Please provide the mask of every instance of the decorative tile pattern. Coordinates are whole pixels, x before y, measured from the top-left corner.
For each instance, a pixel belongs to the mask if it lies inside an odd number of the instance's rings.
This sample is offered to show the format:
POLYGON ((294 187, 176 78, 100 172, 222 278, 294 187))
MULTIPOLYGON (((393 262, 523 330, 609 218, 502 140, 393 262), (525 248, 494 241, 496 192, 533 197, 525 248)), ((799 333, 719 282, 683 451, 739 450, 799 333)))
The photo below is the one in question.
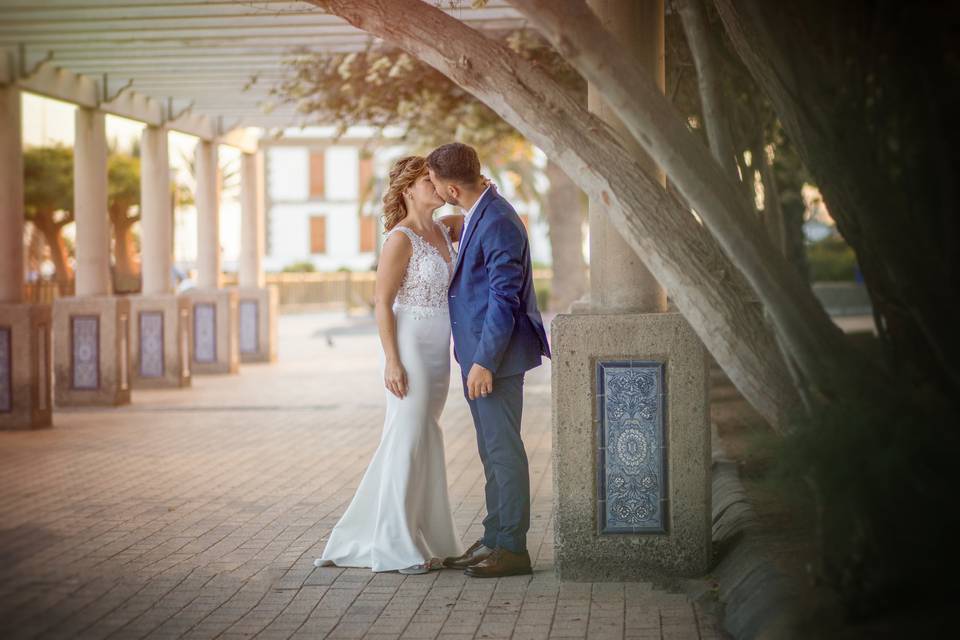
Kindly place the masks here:
POLYGON ((597 407, 598 518, 600 533, 665 533, 667 522, 665 404, 665 363, 646 361, 608 361, 597 363, 596 375, 597 407))
POLYGON ((51 364, 48 355, 49 351, 50 331, 48 325, 44 324, 37 325, 37 343, 38 347, 36 364, 37 368, 38 410, 46 410, 49 406, 49 402, 50 386, 48 382, 50 375, 49 373, 51 364))
POLYGON ((194 360, 199 363, 211 363, 216 362, 216 309, 214 303, 195 303, 194 308, 194 360))
POLYGON ((188 331, 189 313, 187 310, 183 309, 180 312, 180 322, 178 323, 179 339, 179 348, 181 368, 181 376, 185 378, 190 375, 189 362, 189 329, 188 331))
POLYGON ((258 353, 259 349, 258 320, 259 308, 258 301, 254 299, 252 300, 241 300, 239 303, 239 348, 241 353, 258 353))
POLYGON ((139 376, 146 378, 155 378, 164 376, 164 319, 162 311, 140 311, 139 316, 139 361, 140 367, 139 376))
POLYGON ((82 390, 94 390, 99 388, 100 379, 99 362, 99 316, 93 315, 71 317, 72 388, 82 390))
POLYGON ((129 387, 129 368, 130 352, 128 336, 129 336, 129 318, 127 314, 123 313, 119 318, 120 345, 119 349, 120 365, 120 376, 119 374, 120 389, 126 391, 129 387))
POLYGON ((0 412, 11 412, 13 408, 12 403, 13 394, 12 389, 12 332, 9 326, 0 327, 0 412))

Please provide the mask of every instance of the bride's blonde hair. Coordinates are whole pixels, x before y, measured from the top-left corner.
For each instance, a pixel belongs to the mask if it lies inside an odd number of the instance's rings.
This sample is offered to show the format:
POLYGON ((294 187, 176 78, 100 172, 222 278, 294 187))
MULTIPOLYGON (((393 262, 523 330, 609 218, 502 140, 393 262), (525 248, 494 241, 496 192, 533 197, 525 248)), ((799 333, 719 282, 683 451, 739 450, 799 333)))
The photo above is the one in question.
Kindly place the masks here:
POLYGON ((390 170, 388 187, 383 199, 383 215, 385 231, 389 231, 405 218, 408 212, 402 193, 427 172, 426 158, 419 156, 407 156, 396 161, 390 170))

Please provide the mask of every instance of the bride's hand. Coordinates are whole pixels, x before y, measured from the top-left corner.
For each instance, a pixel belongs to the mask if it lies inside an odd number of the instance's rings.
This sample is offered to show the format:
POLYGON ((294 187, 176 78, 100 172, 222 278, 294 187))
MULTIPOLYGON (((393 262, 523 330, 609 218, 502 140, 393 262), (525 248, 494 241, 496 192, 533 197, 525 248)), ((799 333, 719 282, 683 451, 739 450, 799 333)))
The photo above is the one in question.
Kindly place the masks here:
POLYGON ((406 372, 400 361, 388 361, 386 364, 384 377, 385 383, 385 387, 398 398, 403 398, 407 393, 408 389, 406 372))
POLYGON ((491 180, 485 176, 481 174, 481 182, 484 187, 488 187, 492 184, 491 180))

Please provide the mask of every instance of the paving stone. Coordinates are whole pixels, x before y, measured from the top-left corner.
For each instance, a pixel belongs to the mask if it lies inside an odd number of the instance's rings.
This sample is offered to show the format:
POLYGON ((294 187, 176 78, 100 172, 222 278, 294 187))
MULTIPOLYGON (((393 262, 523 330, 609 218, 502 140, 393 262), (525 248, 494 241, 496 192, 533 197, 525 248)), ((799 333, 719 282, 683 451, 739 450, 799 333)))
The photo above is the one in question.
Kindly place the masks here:
MULTIPOLYGON (((495 580, 468 579, 461 571, 445 570, 417 576, 313 566, 333 526, 346 507, 379 440, 383 418, 383 390, 379 388, 378 339, 370 320, 347 321, 339 314, 281 315, 278 364, 244 366, 237 376, 197 376, 190 389, 137 391, 130 406, 56 411, 54 430, 0 433, 0 623, 5 638, 324 638, 396 639, 401 638, 509 638, 529 640, 552 638, 724 638, 715 615, 691 604, 686 595, 655 590, 649 583, 559 583, 553 573, 553 541, 549 363, 529 374, 526 381, 523 433, 530 462, 532 499, 529 544, 535 574, 495 580), (328 345, 323 331, 348 322, 357 326, 328 345)), ((454 518, 465 546, 480 537, 484 515, 483 478, 472 424, 454 363, 449 399, 442 419, 454 518)))

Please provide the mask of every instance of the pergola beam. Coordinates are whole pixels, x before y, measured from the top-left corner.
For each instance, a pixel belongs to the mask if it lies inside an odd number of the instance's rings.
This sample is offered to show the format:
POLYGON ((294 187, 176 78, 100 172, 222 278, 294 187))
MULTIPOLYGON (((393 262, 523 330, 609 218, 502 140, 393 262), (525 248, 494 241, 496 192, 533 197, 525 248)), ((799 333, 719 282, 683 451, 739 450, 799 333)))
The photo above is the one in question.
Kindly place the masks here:
MULTIPOLYGON (((15 82, 22 89, 59 100, 187 133, 208 141, 222 140, 225 130, 253 122, 266 127, 303 125, 311 116, 299 112, 296 105, 271 95, 271 90, 290 75, 289 61, 321 53, 357 51, 381 44, 380 40, 307 2, 284 0, 121 0, 0 0, 0 84, 15 82)), ((473 8, 464 0, 463 5, 445 9, 464 22, 485 30, 516 28, 525 21, 505 0, 490 0, 481 8, 473 8)))

